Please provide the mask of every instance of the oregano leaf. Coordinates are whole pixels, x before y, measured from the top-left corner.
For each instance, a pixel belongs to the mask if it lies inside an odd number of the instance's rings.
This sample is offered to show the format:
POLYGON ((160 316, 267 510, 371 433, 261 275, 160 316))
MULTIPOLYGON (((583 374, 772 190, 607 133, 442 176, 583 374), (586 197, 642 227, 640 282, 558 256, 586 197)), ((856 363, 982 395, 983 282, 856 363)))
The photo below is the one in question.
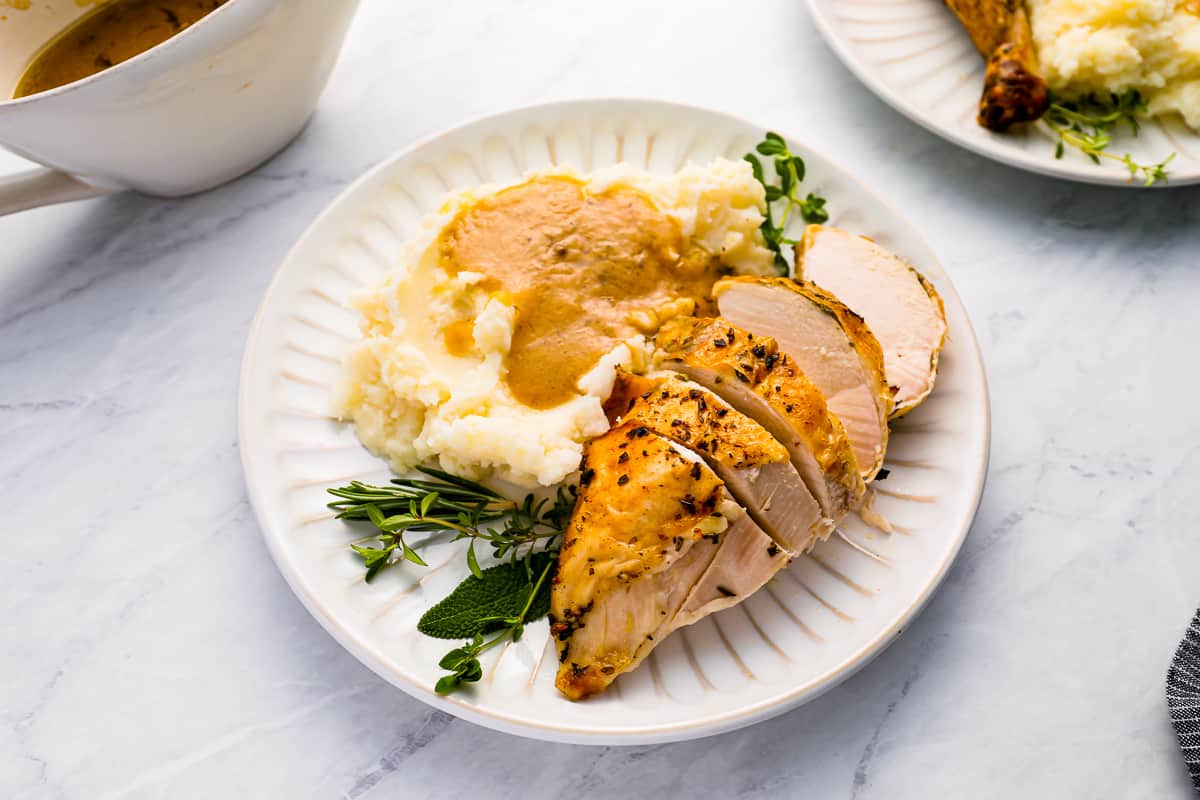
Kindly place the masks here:
POLYGON ((752 174, 759 183, 764 183, 764 175, 761 163, 757 157, 753 154, 746 154, 743 159, 751 164, 752 174))
POLYGON ((449 674, 442 677, 436 682, 435 687, 436 693, 443 695, 452 693, 460 686, 460 677, 456 674, 449 674))
POLYGON ((456 670, 459 666, 468 656, 465 648, 455 648, 447 653, 438 663, 439 668, 449 670, 456 670))
POLYGON ((405 559, 420 566, 429 566, 403 539, 400 539, 400 544, 402 548, 402 552, 405 559))

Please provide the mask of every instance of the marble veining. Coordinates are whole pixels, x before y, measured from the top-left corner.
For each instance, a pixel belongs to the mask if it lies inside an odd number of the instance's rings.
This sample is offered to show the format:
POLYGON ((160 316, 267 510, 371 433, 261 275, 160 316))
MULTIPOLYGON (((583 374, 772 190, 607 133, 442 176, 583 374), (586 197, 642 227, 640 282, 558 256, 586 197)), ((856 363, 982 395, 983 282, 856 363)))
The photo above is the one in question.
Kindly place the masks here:
POLYGON ((1200 598, 1200 513, 1192 501, 1200 474, 1200 418, 1195 408, 1200 189, 1138 193, 1069 184, 1012 171, 945 144, 883 106, 826 51, 800 4, 774 0, 615 1, 587 6, 535 2, 407 4, 365 0, 317 117, 292 146, 254 174, 201 196, 171 202, 124 194, 0 219, 0 497, 6 513, 0 545, 0 796, 18 798, 291 798, 648 796, 857 798, 1188 797, 1190 792, 1167 719, 1162 687, 1167 663, 1200 598), (950 272, 975 322, 989 374, 994 416, 991 470, 979 516, 956 565, 927 609, 882 656, 836 690, 791 713, 747 729, 693 742, 630 749, 551 745, 493 733, 431 710, 379 680, 327 636, 297 602, 269 561, 244 494, 236 444, 236 391, 241 350, 259 298, 293 240, 339 189, 392 151, 462 119, 547 99, 638 94, 721 108, 807 135, 812 145, 853 170, 918 224, 950 272))

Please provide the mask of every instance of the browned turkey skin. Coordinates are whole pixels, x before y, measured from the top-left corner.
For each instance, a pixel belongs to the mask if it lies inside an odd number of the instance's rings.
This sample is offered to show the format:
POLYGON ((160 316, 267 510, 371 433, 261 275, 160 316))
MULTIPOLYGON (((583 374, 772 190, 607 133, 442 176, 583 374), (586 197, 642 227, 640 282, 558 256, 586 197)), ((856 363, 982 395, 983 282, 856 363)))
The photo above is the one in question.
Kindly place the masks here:
POLYGON ((1015 124, 1039 119, 1049 107, 1049 96, 1046 84, 1040 73, 1027 10, 1023 0, 946 0, 946 4, 967 30, 980 53, 988 60, 977 122, 984 128, 1003 133, 1015 124))

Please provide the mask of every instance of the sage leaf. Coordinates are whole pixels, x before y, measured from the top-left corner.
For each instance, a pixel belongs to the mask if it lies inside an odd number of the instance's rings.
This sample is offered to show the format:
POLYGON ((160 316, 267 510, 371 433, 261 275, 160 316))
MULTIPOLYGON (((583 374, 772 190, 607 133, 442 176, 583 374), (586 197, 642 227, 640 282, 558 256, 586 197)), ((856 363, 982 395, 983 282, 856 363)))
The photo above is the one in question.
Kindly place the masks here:
MULTIPOLYGON (((444 599, 425 612, 417 626, 419 631, 434 638, 453 639, 466 639, 489 630, 504 626, 504 619, 520 618, 536 582, 537 577, 558 554, 538 551, 528 559, 534 575, 531 581, 524 562, 500 564, 481 571, 481 576, 469 575, 444 599)), ((551 580, 545 580, 529 605, 525 620, 538 620, 549 612, 551 580)))

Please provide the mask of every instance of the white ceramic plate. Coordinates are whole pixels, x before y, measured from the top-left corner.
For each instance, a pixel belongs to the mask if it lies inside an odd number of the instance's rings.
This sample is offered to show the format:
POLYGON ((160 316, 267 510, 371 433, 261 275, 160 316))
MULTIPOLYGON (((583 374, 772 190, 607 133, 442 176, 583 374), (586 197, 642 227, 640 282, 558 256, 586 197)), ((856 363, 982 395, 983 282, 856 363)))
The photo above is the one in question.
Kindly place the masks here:
MULTIPOLYGON (((1030 171, 1089 183, 1141 187, 1122 165, 1106 161, 1099 167, 1077 152, 1068 152, 1061 161, 1055 158, 1055 135, 1041 124, 1019 133, 994 134, 980 127, 975 120, 984 77, 984 63, 960 25, 941 0, 807 0, 821 34, 847 67, 879 97, 914 121, 946 139, 989 158, 1030 171)), ((1138 137, 1122 135, 1108 148, 1117 155, 1131 154, 1138 163, 1154 164, 1173 152, 1177 154, 1169 167, 1170 186, 1200 182, 1200 136, 1172 117, 1147 121, 1138 137)))
POLYGON ((734 729, 794 708, 845 679, 891 641, 929 598, 961 547, 982 491, 988 448, 989 416, 984 374, 972 329, 951 283, 915 229, 845 172, 790 138, 809 163, 808 186, 827 195, 833 224, 866 234, 923 267, 945 299, 950 331, 936 391, 927 403, 896 426, 877 506, 902 532, 880 535, 855 520, 845 527, 854 544, 833 538, 745 603, 669 637, 638 670, 620 678, 606 694, 578 704, 563 699, 552 686, 556 663, 545 620, 530 627, 521 642, 485 660, 486 676, 472 691, 443 698, 433 692, 439 657, 453 645, 417 633, 416 619, 467 575, 462 543, 434 543, 421 550, 431 568, 402 565, 366 586, 360 563, 346 545, 355 535, 327 512, 325 488, 354 479, 382 482, 390 477, 385 465, 362 449, 350 428, 328 417, 330 391, 342 354, 357 335, 356 315, 346 308, 350 293, 379 279, 392 266, 401 242, 454 186, 515 180, 528 170, 562 162, 585 170, 623 161, 663 173, 720 155, 737 159, 759 141, 765 128, 722 114, 654 101, 587 101, 524 109, 470 123, 414 146, 372 170, 343 193, 311 226, 283 263, 264 299, 245 351, 240 398, 241 449, 249 492, 273 558, 299 598, 332 635, 370 668, 403 690, 443 710, 488 727, 532 737, 579 743, 634 744, 686 739, 734 729))

